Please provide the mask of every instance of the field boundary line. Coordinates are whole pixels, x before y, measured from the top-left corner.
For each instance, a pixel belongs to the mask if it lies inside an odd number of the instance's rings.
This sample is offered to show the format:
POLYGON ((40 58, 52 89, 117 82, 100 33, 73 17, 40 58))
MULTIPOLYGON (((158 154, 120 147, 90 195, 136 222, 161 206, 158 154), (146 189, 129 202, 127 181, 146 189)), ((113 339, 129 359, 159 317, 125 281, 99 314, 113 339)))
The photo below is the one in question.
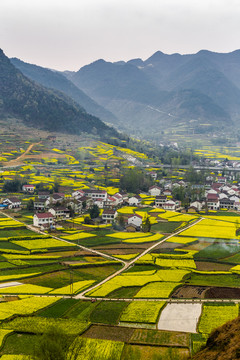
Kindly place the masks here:
POLYGON ((146 250, 131 261, 127 263, 125 263, 125 266, 121 269, 111 275, 103 280, 99 283, 85 290, 79 294, 75 296, 76 299, 80 298, 82 299, 86 299, 85 294, 88 292, 93 290, 99 286, 103 285, 103 284, 120 274, 131 266, 139 259, 167 240, 174 236, 175 236, 189 228, 190 228, 198 223, 204 219, 201 218, 199 219, 198 219, 193 223, 183 229, 183 228, 177 231, 158 242, 157 242, 148 248, 146 250))

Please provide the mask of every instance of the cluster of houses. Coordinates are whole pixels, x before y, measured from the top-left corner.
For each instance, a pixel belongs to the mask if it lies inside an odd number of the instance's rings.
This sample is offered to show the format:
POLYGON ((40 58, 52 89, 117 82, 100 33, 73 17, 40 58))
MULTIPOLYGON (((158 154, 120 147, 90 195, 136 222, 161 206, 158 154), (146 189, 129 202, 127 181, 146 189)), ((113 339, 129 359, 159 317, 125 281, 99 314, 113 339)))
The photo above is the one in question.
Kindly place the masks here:
MULTIPOLYGON (((118 215, 116 209, 124 205, 135 206, 140 206, 143 198, 139 195, 134 195, 129 197, 127 193, 119 192, 113 195, 109 195, 106 190, 94 189, 80 189, 75 191, 70 196, 63 193, 54 193, 52 194, 48 191, 39 191, 37 196, 33 202, 34 213, 33 220, 33 225, 42 229, 54 227, 56 222, 69 219, 72 213, 80 214, 86 211, 94 205, 103 210, 101 216, 102 223, 113 223, 118 215)), ((206 180, 206 185, 194 185, 201 186, 205 194, 200 200, 191 202, 188 211, 199 211, 203 209, 216 210, 223 209, 240 210, 240 190, 237 185, 229 185, 226 177, 213 177, 209 176, 206 180)), ((148 193, 153 199, 152 205, 167 210, 177 211, 182 209, 180 201, 173 198, 172 191, 175 186, 180 187, 188 187, 187 183, 182 180, 178 182, 158 182, 158 184, 150 187, 148 193)), ((126 221, 126 229, 129 231, 135 231, 140 229, 142 224, 142 216, 135 214, 128 217, 126 221)), ((21 209, 21 202, 19 198, 13 196, 4 199, 0 205, 0 207, 18 210, 21 209)), ((23 185, 23 191, 32 195, 35 191, 35 185, 23 185)))

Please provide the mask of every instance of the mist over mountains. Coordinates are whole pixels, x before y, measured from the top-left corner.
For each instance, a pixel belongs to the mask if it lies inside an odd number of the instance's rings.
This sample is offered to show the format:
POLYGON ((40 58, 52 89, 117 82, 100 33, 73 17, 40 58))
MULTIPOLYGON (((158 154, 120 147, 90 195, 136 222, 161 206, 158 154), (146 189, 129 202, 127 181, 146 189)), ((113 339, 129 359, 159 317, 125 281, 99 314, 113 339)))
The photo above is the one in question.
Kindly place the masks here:
POLYGON ((99 117, 104 121, 112 124, 118 128, 135 135, 144 136, 152 133, 156 136, 167 128, 177 128, 181 131, 207 132, 232 127, 239 127, 240 119, 240 49, 230 53, 216 53, 203 50, 195 54, 184 55, 176 54, 168 55, 158 51, 146 60, 138 59, 132 59, 126 62, 120 61, 113 63, 101 59, 81 68, 77 72, 67 71, 62 73, 25 63, 15 58, 10 60, 23 74, 41 85, 60 91, 70 97, 87 111, 99 117))

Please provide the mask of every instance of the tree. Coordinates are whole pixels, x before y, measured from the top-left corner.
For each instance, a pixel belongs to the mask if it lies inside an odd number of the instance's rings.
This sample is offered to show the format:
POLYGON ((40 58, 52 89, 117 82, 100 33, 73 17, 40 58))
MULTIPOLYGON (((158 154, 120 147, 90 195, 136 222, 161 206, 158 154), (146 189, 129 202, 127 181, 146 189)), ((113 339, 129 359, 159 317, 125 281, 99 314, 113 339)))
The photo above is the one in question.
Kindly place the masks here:
POLYGON ((98 217, 100 213, 100 211, 97 205, 95 203, 90 209, 89 211, 91 219, 94 219, 98 217))
POLYGON ((119 217, 118 215, 117 221, 118 219, 118 223, 121 228, 124 228, 125 227, 125 223, 124 218, 121 214, 119 217))
POLYGON ((142 230, 145 232, 150 232, 151 228, 150 217, 148 216, 144 222, 142 224, 142 230))
POLYGON ((56 191, 56 194, 59 190, 60 182, 58 178, 55 178, 54 181, 53 189, 55 193, 56 191))
POLYGON ((65 360, 70 346, 72 342, 70 338, 67 334, 60 330, 56 328, 50 328, 47 332, 43 334, 38 342, 35 347, 34 352, 34 359, 38 360, 65 360))
POLYGON ((140 190, 144 191, 148 191, 149 187, 153 184, 153 180, 150 175, 148 175, 142 170, 138 168, 133 168, 135 169, 127 169, 123 176, 121 177, 120 182, 120 188, 129 192, 134 193, 139 193, 140 190))
POLYGON ((31 211, 34 210, 34 203, 32 199, 30 199, 27 203, 27 210, 31 211))
POLYGON ((6 193, 11 192, 17 192, 21 191, 22 183, 23 182, 19 179, 15 178, 14 180, 6 181, 4 183, 2 191, 6 193))
POLYGON ((36 360, 77 360, 81 346, 81 342, 79 338, 68 334, 62 330, 52 327, 45 333, 41 336, 34 349, 33 359, 36 360))

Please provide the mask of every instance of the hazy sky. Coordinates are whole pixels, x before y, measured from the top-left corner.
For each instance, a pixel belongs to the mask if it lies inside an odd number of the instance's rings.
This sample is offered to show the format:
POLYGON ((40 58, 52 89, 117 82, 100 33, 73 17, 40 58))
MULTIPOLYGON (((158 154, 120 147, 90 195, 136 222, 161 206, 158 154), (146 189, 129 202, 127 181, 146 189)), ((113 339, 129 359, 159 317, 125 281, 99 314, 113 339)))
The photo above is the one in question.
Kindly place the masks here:
POLYGON ((8 57, 17 57, 25 61, 47 67, 63 70, 77 70, 82 66, 101 58, 110 61, 127 60, 138 57, 145 59, 158 50, 168 53, 194 53, 202 49, 206 49, 219 52, 228 52, 240 48, 240 0, 234 0, 0 0, 0 46, 8 57))

